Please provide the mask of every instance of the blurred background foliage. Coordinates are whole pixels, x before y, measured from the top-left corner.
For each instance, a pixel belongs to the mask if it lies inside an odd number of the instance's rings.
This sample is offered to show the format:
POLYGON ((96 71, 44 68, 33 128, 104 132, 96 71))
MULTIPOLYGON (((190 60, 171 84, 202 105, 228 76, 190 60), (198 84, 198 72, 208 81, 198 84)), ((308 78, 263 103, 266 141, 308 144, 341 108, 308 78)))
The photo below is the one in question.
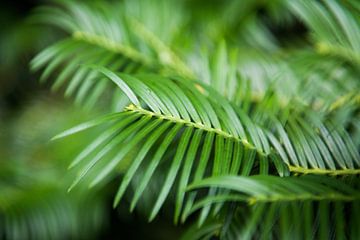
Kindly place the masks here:
POLYGON ((49 1, 3 1, 0 10, 0 20, 2 27, 0 31, 0 147, 0 239, 86 239, 113 238, 127 233, 137 239, 168 239, 178 235, 179 230, 165 221, 159 221, 149 224, 139 215, 130 214, 126 207, 113 211, 111 202, 116 186, 109 183, 106 188, 88 192, 86 185, 68 194, 67 190, 74 176, 74 172, 66 170, 69 164, 79 149, 83 147, 87 140, 97 135, 99 131, 80 135, 66 141, 50 142, 51 138, 63 130, 101 113, 100 108, 87 111, 78 106, 74 106, 72 101, 64 99, 61 94, 48 92, 49 85, 40 85, 37 80, 39 76, 29 71, 29 63, 36 53, 65 34, 51 28, 33 24, 29 19, 34 8, 49 1), (139 230, 135 232, 131 231, 135 226, 139 230))
MULTIPOLYGON (((134 215, 128 212, 131 198, 127 198, 116 210, 112 210, 112 203, 117 187, 117 177, 108 179, 88 192, 90 173, 75 191, 66 193, 75 176, 76 169, 67 170, 68 166, 79 151, 105 129, 95 129, 61 141, 48 142, 54 135, 79 123, 105 113, 120 110, 127 102, 114 95, 115 101, 107 101, 107 96, 84 107, 76 94, 64 98, 61 91, 50 91, 51 83, 38 84, 41 73, 30 73, 29 64, 37 52, 70 34, 73 29, 65 24, 53 23, 60 25, 61 30, 51 25, 44 26, 38 23, 44 19, 55 20, 56 13, 42 15, 40 6, 48 5, 49 1, 3 1, 0 10, 0 50, 1 54, 0 63, 0 237, 6 239, 24 239, 24 235, 31 239, 108 239, 126 235, 134 239, 178 239, 188 224, 176 227, 172 225, 172 211, 162 211, 160 217, 150 224, 146 221, 155 190, 166 177, 159 174, 147 189, 134 215)), ((332 39, 331 30, 321 32, 315 21, 305 21, 312 17, 304 16, 296 1, 276 0, 272 1, 258 0, 231 0, 135 1, 125 0, 122 12, 140 19, 149 31, 156 35, 187 63, 190 68, 168 55, 161 55, 135 39, 131 34, 121 36, 125 42, 140 49, 149 56, 162 63, 151 68, 155 72, 170 74, 177 71, 189 78, 198 78, 209 84, 217 73, 214 69, 218 65, 220 77, 225 77, 231 81, 234 67, 244 80, 242 94, 251 94, 255 103, 263 98, 271 87, 285 104, 293 100, 294 95, 301 101, 323 111, 323 106, 329 106, 340 97, 350 92, 356 93, 359 88, 359 58, 360 49, 356 43, 350 41, 350 47, 338 39, 332 39), (353 50, 344 52, 342 48, 330 48, 334 45, 353 50)), ((359 108, 349 107, 333 114, 338 121, 349 127, 358 151, 360 144, 359 108)), ((341 1, 359 19, 359 6, 358 1, 341 1)), ((132 158, 131 152, 117 169, 117 173, 123 173, 132 158)), ((231 99, 235 93, 220 90, 221 94, 231 99)), ((131 191, 135 191, 140 179, 134 178, 131 191)), ((100 7, 104 2, 93 2, 99 6, 99 11, 110 9, 100 7)), ((84 18, 82 24, 97 20, 84 18)), ((216 229, 218 223, 205 225, 216 229)), ((136 28, 141 35, 141 28, 136 28)), ((173 208, 166 205, 165 209, 173 208)))

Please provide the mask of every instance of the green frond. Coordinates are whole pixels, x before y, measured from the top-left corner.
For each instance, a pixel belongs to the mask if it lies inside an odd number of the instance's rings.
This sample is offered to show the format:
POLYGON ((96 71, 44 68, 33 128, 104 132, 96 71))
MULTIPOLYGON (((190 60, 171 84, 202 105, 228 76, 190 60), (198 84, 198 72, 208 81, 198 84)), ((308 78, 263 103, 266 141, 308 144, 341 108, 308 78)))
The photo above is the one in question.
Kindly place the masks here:
POLYGON ((294 12, 297 15, 308 25, 314 35, 316 47, 319 53, 328 55, 332 55, 346 59, 351 62, 359 64, 360 62, 360 29, 359 20, 356 16, 356 12, 353 12, 348 9, 334 0, 327 0, 322 3, 314 1, 293 1, 289 2, 290 7, 294 12))
MULTIPOLYGON (((196 179, 202 178, 206 169, 213 168, 211 175, 238 174, 248 175, 255 170, 267 175, 270 171, 269 166, 274 166, 280 175, 287 175, 287 168, 277 157, 272 158, 269 146, 263 149, 263 143, 267 141, 264 135, 260 141, 258 134, 262 130, 257 127, 244 115, 239 117, 236 112, 226 100, 211 93, 216 99, 209 98, 202 94, 194 87, 197 83, 193 81, 169 79, 153 75, 140 75, 136 77, 122 74, 116 74, 101 68, 97 68, 117 84, 121 81, 121 88, 133 103, 133 105, 128 106, 123 113, 113 114, 82 124, 59 135, 60 138, 99 124, 109 124, 106 131, 97 138, 79 154, 70 167, 85 162, 71 188, 74 186, 90 171, 98 164, 102 164, 90 186, 97 184, 110 174, 124 157, 134 148, 138 148, 139 154, 134 159, 125 175, 115 200, 116 207, 139 166, 148 162, 143 180, 136 192, 131 207, 133 209, 160 162, 164 162, 169 164, 167 179, 160 190, 160 194, 152 212, 150 219, 155 217, 173 185, 176 178, 180 178, 177 193, 178 194, 175 219, 178 219, 184 200, 184 189, 190 181, 193 174, 196 179), (165 157, 171 144, 179 144, 172 161, 170 156, 165 157), (158 148, 153 155, 148 151, 158 145, 158 148), (244 130, 244 126, 251 130, 248 135, 244 130), (201 148, 204 155, 198 159, 201 148), (225 160, 221 157, 225 150, 225 160), (168 94, 173 93, 172 99, 168 94)), ((196 195, 192 195, 190 202, 186 204, 188 209, 196 195)), ((212 91, 204 85, 202 91, 212 91)))
MULTIPOLYGON (((341 181, 328 177, 312 175, 297 177, 280 177, 259 175, 257 176, 251 176, 247 177, 243 176, 225 176, 213 177, 208 179, 204 179, 189 185, 187 190, 189 191, 196 188, 209 187, 216 187, 225 188, 236 192, 240 194, 239 196, 247 196, 249 197, 238 198, 250 205, 263 202, 286 202, 306 200, 315 201, 329 200, 332 201, 354 201, 360 199, 360 192, 357 190, 350 187, 341 181)), ((211 199, 205 199, 202 204, 209 204, 204 202, 208 200, 211 204, 211 199)), ((234 196, 228 198, 231 200, 234 196)))
MULTIPOLYGON (((129 199, 130 212, 141 205, 151 221, 169 204, 174 213, 174 223, 193 221, 190 217, 197 211, 198 218, 184 238, 189 239, 332 239, 357 239, 360 234, 357 228, 360 222, 359 213, 360 136, 359 99, 360 31, 359 4, 351 0, 341 2, 334 0, 312 1, 225 1, 212 4, 160 0, 156 1, 125 1, 107 3, 95 1, 90 3, 60 2, 48 7, 39 8, 31 19, 60 27, 68 36, 39 53, 30 64, 35 71, 42 69, 41 83, 53 78, 52 90, 64 88, 65 96, 74 96, 75 102, 90 107, 104 100, 106 105, 111 97, 114 112, 88 121, 55 136, 54 141, 95 127, 103 130, 83 148, 68 167, 78 173, 68 191, 84 183, 92 187, 111 180, 120 181, 113 204, 115 209, 123 198, 129 199), (277 31, 286 32, 289 26, 294 29, 305 28, 310 37, 290 36, 296 40, 289 41, 277 36, 277 31), (198 4, 202 11, 194 10, 198 4)), ((12 201, 0 197, 0 210, 12 201)))
MULTIPOLYGON (((171 36, 166 36, 166 32, 179 22, 173 15, 171 20, 166 19, 169 25, 162 29, 153 29, 156 34, 149 30, 153 27, 154 19, 147 23, 149 14, 159 18, 157 11, 145 3, 139 8, 146 12, 145 16, 140 12, 134 15, 138 8, 130 2, 115 4, 101 4, 101 11, 98 11, 99 3, 87 4, 68 2, 63 2, 57 6, 39 8, 31 18, 35 22, 53 23, 67 31, 71 35, 64 40, 60 41, 45 49, 36 56, 31 63, 31 69, 36 70, 44 68, 40 81, 45 81, 51 76, 56 76, 52 89, 56 90, 66 85, 65 96, 75 95, 75 103, 84 103, 87 108, 93 106, 103 94, 109 91, 109 86, 98 74, 90 69, 80 68, 81 65, 92 65, 103 66, 115 71, 119 71, 130 74, 138 72, 160 72, 170 75, 182 75, 187 77, 194 78, 192 71, 170 47, 165 42, 158 38, 160 31, 166 31, 161 35, 170 40, 171 36)), ((120 92, 113 92, 113 98, 114 106, 121 98, 120 92)), ((163 3, 165 9, 171 6, 164 1, 158 1, 163 3)), ((175 33, 167 32, 174 35, 175 33)))
MULTIPOLYGON (((358 236, 358 230, 353 227, 360 220, 356 212, 359 207, 360 190, 343 181, 323 176, 308 176, 300 177, 288 177, 282 178, 270 176, 252 176, 248 177, 224 176, 204 179, 189 186, 188 190, 206 187, 218 187, 231 190, 233 194, 219 195, 205 198, 194 205, 192 212, 205 205, 214 205, 220 202, 238 203, 238 211, 228 211, 225 215, 231 215, 232 220, 225 233, 223 229, 225 222, 216 222, 222 226, 212 229, 212 235, 216 235, 222 232, 224 239, 230 239, 239 238, 243 239, 262 238, 287 238, 291 236, 301 239, 326 239, 334 237, 344 237, 353 238, 358 236), (349 215, 344 215, 344 208, 349 209, 349 215), (242 203, 248 203, 248 208, 240 207, 242 203)), ((191 237, 187 239, 202 239, 191 237)), ((352 180, 356 182, 357 178, 352 180)))
POLYGON ((221 223, 215 222, 211 222, 205 224, 200 227, 193 225, 181 236, 181 240, 188 240, 207 239, 211 239, 214 235, 217 236, 219 235, 219 229, 221 229, 222 225, 221 223))
MULTIPOLYGON (((97 175, 90 186, 97 184, 109 175, 129 152, 136 147, 143 146, 139 148, 139 155, 134 159, 127 172, 116 196, 114 205, 117 205, 139 166, 149 160, 143 181, 133 199, 131 210, 135 207, 139 198, 161 162, 168 162, 169 166, 165 183, 160 190, 160 194, 150 216, 150 221, 156 216, 173 186, 176 179, 180 178, 177 193, 175 219, 177 223, 184 201, 184 189, 191 180, 191 174, 195 174, 197 180, 201 179, 205 169, 212 165, 211 176, 233 174, 248 175, 258 173, 268 175, 272 165, 280 175, 288 175, 288 169, 284 164, 288 165, 290 171, 297 173, 314 173, 335 175, 342 174, 358 174, 359 154, 355 149, 350 137, 330 124, 322 122, 318 115, 306 108, 305 112, 299 109, 287 117, 285 124, 267 114, 262 117, 262 123, 267 122, 268 129, 261 127, 239 108, 234 108, 230 102, 206 85, 199 82, 177 78, 169 79, 154 75, 143 75, 133 76, 115 73, 102 67, 92 67, 101 72, 119 86, 133 104, 127 107, 123 113, 109 115, 71 129, 59 136, 65 136, 98 124, 109 124, 108 129, 83 150, 70 166, 72 167, 82 162, 84 164, 70 189, 83 179, 93 168, 97 175), (170 144, 178 144, 174 157, 165 157, 170 144), (201 158, 197 160, 197 155, 201 145, 206 159, 201 158), (153 156, 149 150, 155 146, 160 146, 153 156), (201 86, 201 90, 197 90, 196 86, 201 86), (168 135, 163 133, 167 129, 168 135), (160 138, 164 135, 165 139, 160 138)), ((185 213, 190 209, 196 196, 192 194, 185 205, 185 213)), ((209 213, 207 208, 204 208, 200 218, 200 224, 209 213)), ((217 189, 210 189, 209 196, 214 195, 217 189)), ((183 214, 182 221, 186 218, 183 214)), ((220 209, 220 204, 216 211, 220 209)))
MULTIPOLYGON (((304 118, 299 116, 295 113, 287 120, 285 128, 280 122, 275 123, 275 127, 278 137, 274 137, 269 133, 273 147, 280 153, 287 164, 292 165, 292 170, 300 170, 299 167, 307 169, 314 169, 314 173, 317 169, 334 170, 334 175, 338 169, 342 170, 359 168, 360 157, 352 140, 344 129, 340 126, 336 126, 330 122, 321 120, 317 114, 313 113, 308 108, 307 113, 309 115, 304 118)), ((357 171, 348 171, 356 174, 357 171)))

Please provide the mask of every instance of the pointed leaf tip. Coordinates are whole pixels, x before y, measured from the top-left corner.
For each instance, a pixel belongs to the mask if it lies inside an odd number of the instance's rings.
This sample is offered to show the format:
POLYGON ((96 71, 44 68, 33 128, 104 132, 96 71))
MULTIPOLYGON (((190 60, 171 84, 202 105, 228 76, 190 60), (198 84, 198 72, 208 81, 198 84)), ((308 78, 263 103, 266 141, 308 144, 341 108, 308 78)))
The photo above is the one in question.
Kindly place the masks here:
POLYGON ((120 76, 116 74, 112 71, 106 68, 97 66, 92 64, 91 65, 87 65, 85 66, 100 72, 110 79, 112 81, 124 92, 133 104, 138 106, 141 104, 140 103, 136 95, 133 91, 128 85, 120 76))

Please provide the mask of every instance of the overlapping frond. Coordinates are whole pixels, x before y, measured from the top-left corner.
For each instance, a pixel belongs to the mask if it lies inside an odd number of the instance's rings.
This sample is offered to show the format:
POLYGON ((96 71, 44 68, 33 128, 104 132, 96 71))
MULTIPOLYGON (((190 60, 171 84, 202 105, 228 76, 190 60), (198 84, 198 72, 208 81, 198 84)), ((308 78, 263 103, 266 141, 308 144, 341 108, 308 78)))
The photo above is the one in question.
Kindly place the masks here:
MULTIPOLYGON (((219 95, 212 93, 208 97, 196 89, 197 82, 175 79, 168 79, 154 75, 144 75, 132 76, 121 74, 116 74, 104 68, 96 68, 119 86, 129 98, 133 105, 128 106, 124 112, 109 115, 80 125, 61 134, 54 138, 63 137, 94 126, 111 122, 106 131, 85 148, 74 161, 71 167, 85 161, 73 186, 79 182, 98 162, 101 166, 91 185, 97 184, 112 172, 123 158, 133 149, 137 149, 138 154, 133 160, 119 189, 115 202, 117 204, 137 170, 141 164, 148 164, 142 182, 137 190, 132 203, 132 209, 160 163, 170 164, 165 183, 160 190, 160 194, 151 215, 150 219, 154 218, 173 186, 175 179, 179 178, 177 194, 176 215, 178 219, 184 200, 184 190, 190 179, 202 179, 206 171, 210 171, 211 175, 239 174, 248 175, 255 172, 268 175, 272 165, 280 175, 287 175, 287 168, 279 158, 273 157, 265 136, 261 135, 261 140, 257 133, 263 131, 242 113, 236 110, 223 98, 219 95), (245 126, 250 132, 244 131, 245 126)), ((204 85, 201 91, 210 90, 204 85)), ((191 196, 192 202, 196 196, 191 196)))
MULTIPOLYGON (((325 73, 323 57, 317 57, 312 66, 308 65, 305 60, 304 53, 300 54, 294 63, 289 64, 279 58, 276 62, 272 62, 268 59, 262 65, 258 60, 256 69, 264 67, 264 76, 256 77, 259 72, 248 75, 241 69, 239 75, 246 75, 249 79, 238 76, 225 45, 221 44, 213 59, 215 63, 213 67, 208 69, 208 76, 212 76, 210 81, 205 81, 213 88, 218 90, 230 102, 235 105, 235 109, 241 108, 244 113, 239 113, 258 125, 263 130, 258 133, 247 128, 256 146, 260 146, 262 135, 266 136, 263 143, 271 147, 289 167, 291 171, 298 173, 341 174, 359 174, 360 158, 357 148, 359 140, 357 135, 350 135, 348 130, 358 125, 359 121, 357 117, 358 102, 354 89, 358 89, 356 78, 356 73, 344 69, 344 73, 352 75, 350 76, 341 75, 330 80, 325 76, 316 76, 323 72, 325 73), (323 85, 314 85, 313 81, 319 83, 318 78, 323 79, 324 83, 329 83, 325 89, 323 85), (338 99, 341 94, 345 94, 346 99, 354 99, 344 104, 344 100, 338 99), (276 79, 269 78, 270 74, 276 74, 276 79), (296 87, 288 87, 291 82, 296 87), (344 89, 339 88, 340 83, 344 89), (320 94, 323 90, 325 95, 320 94)), ((336 62, 327 61, 330 65, 325 67, 330 71, 340 71, 337 67, 330 69, 338 61, 334 60, 336 62)), ((247 64, 244 71, 253 71, 247 64)))
MULTIPOLYGON (((82 163, 79 173, 70 189, 93 169, 96 173, 91 185, 95 185, 111 174, 122 160, 135 149, 138 151, 125 175, 115 199, 116 206, 140 165, 145 166, 144 176, 133 198, 131 209, 135 207, 138 200, 160 164, 168 164, 167 175, 163 185, 159 190, 159 195, 149 218, 154 219, 177 180, 175 220, 177 222, 183 209, 182 221, 186 219, 186 214, 190 209, 197 194, 185 195, 184 190, 189 182, 201 180, 204 176, 236 175, 265 174, 276 173, 282 176, 288 175, 288 170, 303 174, 311 173, 328 174, 359 174, 359 155, 346 131, 341 132, 331 125, 323 123, 318 116, 309 114, 302 116, 305 111, 290 113, 285 124, 276 118, 271 118, 267 115, 263 116, 269 123, 262 128, 240 109, 232 106, 230 102, 206 85, 199 82, 176 78, 170 79, 154 75, 132 75, 118 74, 104 68, 93 67, 115 83, 126 95, 132 103, 124 112, 112 114, 80 125, 61 134, 55 138, 63 137, 100 124, 108 124, 106 130, 84 149, 72 163, 71 167, 82 163)), ((209 208, 204 208, 200 218, 201 224, 209 213, 209 208)), ((214 195, 218 190, 212 189, 208 195, 214 195)), ((221 208, 220 204, 217 211, 221 208)))
MULTIPOLYGON (((100 125, 106 129, 79 153, 70 166, 78 168, 79 172, 69 191, 92 172, 91 187, 116 174, 120 163, 130 160, 114 200, 114 207, 118 204, 133 181, 137 184, 129 208, 134 209, 144 195, 151 181, 155 181, 159 171, 162 176, 150 214, 150 221, 155 218, 166 200, 174 193, 175 210, 174 222, 184 221, 193 211, 201 209, 198 224, 200 228, 187 236, 211 237, 216 231, 222 237, 251 239, 265 237, 267 233, 274 238, 289 238, 293 232, 300 237, 326 239, 335 234, 327 229, 333 229, 337 237, 344 228, 350 237, 358 235, 358 230, 353 228, 359 221, 358 215, 345 215, 342 208, 359 211, 359 191, 352 184, 324 176, 281 177, 291 175, 360 175, 360 131, 358 89, 360 39, 359 20, 352 11, 332 0, 322 2, 294 1, 276 3, 282 10, 286 7, 309 26, 317 48, 313 49, 306 42, 298 49, 277 53, 278 47, 268 29, 253 16, 241 15, 239 19, 229 17, 229 25, 251 18, 244 32, 251 33, 243 49, 228 48, 224 40, 212 46, 203 56, 195 59, 196 64, 189 68, 172 49, 176 34, 171 30, 175 25, 186 22, 177 15, 170 16, 168 11, 153 10, 153 4, 125 1, 117 6, 67 3, 61 7, 43 9, 37 17, 51 23, 57 15, 55 23, 70 33, 70 37, 46 49, 32 61, 33 69, 45 68, 41 78, 45 80, 61 69, 52 88, 56 89, 67 84, 66 95, 76 94, 75 100, 92 106, 107 89, 117 90, 113 97, 119 112, 92 120, 59 134, 55 140, 100 125), (225 222, 208 221, 212 214, 225 222), (198 190, 186 193, 189 184, 198 190), (297 217, 301 209, 306 213, 303 219, 297 217), (268 36, 267 41, 255 41, 268 36), (255 24, 257 28, 253 31, 249 30, 255 24), (247 49, 249 45, 260 49, 247 49), (351 228, 344 226, 349 220, 351 228), (259 221, 265 216, 264 225, 259 221), (254 33, 261 29, 259 37, 254 33), (248 203, 254 206, 246 208, 248 203), (263 175, 280 175, 275 177, 263 175)), ((228 36, 222 28, 211 36, 218 40, 228 36)), ((163 8, 169 7, 165 1, 161 1, 163 8)))
MULTIPOLYGON (((44 69, 40 79, 45 82, 50 76, 56 76, 52 89, 56 90, 68 83, 65 92, 66 96, 74 95, 76 102, 81 103, 85 102, 85 106, 91 107, 105 91, 110 91, 105 81, 99 81, 100 76, 94 71, 84 68, 80 69, 81 65, 94 64, 130 74, 140 72, 160 72, 164 74, 182 75, 188 77, 194 77, 191 70, 169 46, 177 32, 173 32, 174 26, 179 26, 181 14, 178 12, 177 16, 167 14, 169 8, 173 6, 165 1, 158 2, 164 9, 160 16, 157 8, 154 9, 154 5, 144 2, 140 5, 131 3, 134 1, 127 1, 118 4, 100 3, 85 4, 72 2, 62 2, 57 6, 39 8, 37 12, 32 16, 31 20, 53 24, 65 30, 71 36, 45 49, 34 58, 31 64, 32 70, 44 69), (157 22, 161 20, 161 25, 157 22)), ((115 103, 121 101, 123 97, 116 91, 113 97, 115 103)))
MULTIPOLYGON (((299 85, 292 90, 287 87, 285 74, 281 73, 280 78, 261 87, 268 90, 256 98, 250 94, 256 92, 256 79, 251 77, 252 81, 237 76, 233 70, 233 65, 227 59, 226 48, 221 45, 214 59, 217 63, 218 69, 225 70, 226 74, 222 73, 214 73, 208 75, 223 75, 220 80, 214 76, 208 84, 217 89, 233 104, 235 109, 241 108, 243 113, 239 111, 239 115, 247 116, 241 120, 249 119, 261 127, 260 133, 247 128, 255 146, 260 146, 260 140, 266 136, 262 144, 269 145, 294 172, 303 173, 342 174, 355 174, 359 173, 360 156, 357 150, 358 137, 349 135, 348 129, 359 122, 357 116, 358 103, 357 98, 340 107, 341 99, 337 99, 331 103, 332 97, 339 96, 340 92, 328 94, 322 98, 316 91, 321 91, 321 86, 315 86, 298 82, 299 85), (282 93, 286 89, 291 92, 286 99, 282 93), (307 91, 302 94, 302 90, 307 91), (296 93, 300 90, 300 95, 296 93), (339 108, 335 109, 336 104, 339 108)), ((299 74, 296 78, 300 80, 300 74, 290 68, 283 62, 289 70, 285 71, 291 75, 299 74)), ((350 86, 341 93, 347 93, 358 86, 350 86)), ((314 72, 300 81, 302 82, 318 73, 314 72)), ((356 73, 352 78, 347 81, 354 84, 356 73)), ((339 88, 332 82, 331 91, 339 88)), ((280 75, 280 69, 275 70, 269 70, 280 75)), ((355 94, 348 93, 347 99, 355 94)), ((297 82, 292 77, 289 82, 297 82)))
POLYGON ((332 121, 325 118, 309 109, 305 108, 305 110, 299 113, 295 111, 291 111, 285 123, 282 124, 276 120, 273 121, 275 139, 270 131, 267 136, 270 137, 272 145, 282 157, 283 160, 290 165, 290 170, 296 172, 304 173, 345 174, 355 174, 359 173, 360 157, 353 140, 343 126, 335 125, 332 121))
POLYGON ((232 194, 220 195, 205 198, 195 204, 193 210, 205 205, 214 205, 220 202, 229 202, 229 206, 225 213, 229 219, 222 222, 211 222, 200 229, 192 230, 201 236, 187 239, 201 239, 205 236, 221 235, 225 239, 251 239, 255 238, 264 239, 292 238, 301 239, 324 239, 345 237, 353 240, 360 235, 356 226, 360 220, 358 214, 360 203, 360 193, 357 187, 358 178, 343 180, 320 176, 287 177, 283 178, 268 176, 252 176, 248 177, 222 176, 202 180, 189 186, 188 190, 206 187, 218 187, 230 190, 232 194), (238 209, 232 208, 231 202, 248 204, 248 208, 240 204, 238 209), (225 225, 228 220, 229 225, 225 225))
POLYGON ((357 12, 353 10, 353 12, 346 8, 345 5, 341 5, 338 1, 332 0, 326 0, 322 3, 314 1, 290 1, 289 4, 291 9, 296 15, 300 17, 311 30, 317 45, 318 51, 321 53, 340 57, 350 61, 350 63, 354 63, 358 66, 360 63, 360 25, 359 18, 356 17, 357 12))
POLYGON ((249 108, 252 103, 259 103, 268 101, 267 95, 271 94, 276 96, 277 106, 284 107, 294 99, 304 104, 317 111, 323 111, 332 103, 338 101, 339 96, 343 96, 354 93, 360 89, 358 78, 359 70, 351 66, 340 59, 336 58, 329 58, 308 49, 301 49, 293 51, 289 54, 285 55, 281 54, 271 54, 254 49, 238 49, 222 41, 214 51, 205 51, 198 60, 196 65, 197 73, 201 81, 209 85, 230 101, 245 110, 249 108))

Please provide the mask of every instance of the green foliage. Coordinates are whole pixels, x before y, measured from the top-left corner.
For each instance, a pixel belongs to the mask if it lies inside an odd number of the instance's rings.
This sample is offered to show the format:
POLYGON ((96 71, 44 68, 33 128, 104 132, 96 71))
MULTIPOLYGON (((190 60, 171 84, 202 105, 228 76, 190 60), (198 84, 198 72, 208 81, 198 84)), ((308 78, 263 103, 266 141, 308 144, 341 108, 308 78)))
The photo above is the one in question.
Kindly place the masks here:
POLYGON ((59 174, 55 171, 43 170, 42 174, 39 170, 23 166, 3 166, 1 175, 0 196, 0 234, 7 239, 59 239, 70 238, 83 239, 92 237, 104 223, 100 222, 104 219, 104 204, 102 198, 95 195, 95 193, 89 194, 83 191, 71 196, 66 195, 63 184, 55 181, 50 177, 59 174), (26 176, 28 170, 36 171, 38 175, 34 180, 34 176, 26 176), (86 211, 90 206, 94 211, 86 211), (11 176, 12 178, 6 177, 11 176))
MULTIPOLYGON (((272 176, 253 176, 249 177, 227 176, 222 176, 202 180, 189 186, 188 190, 206 187, 218 187, 232 190, 233 194, 219 195, 212 197, 205 198, 194 205, 193 211, 205 205, 228 201, 234 203, 241 202, 249 204, 249 208, 240 208, 234 213, 231 204, 227 210, 231 222, 225 231, 219 224, 217 228, 209 228, 200 235, 219 233, 226 238, 233 239, 254 239, 286 239, 290 238, 301 239, 327 239, 332 238, 347 239, 356 239, 359 234, 357 226, 360 220, 358 215, 359 207, 359 178, 338 179, 322 176, 310 176, 277 178, 272 176)), ((215 223, 208 223, 209 227, 215 223)))
POLYGON ((62 103, 57 106, 55 102, 45 98, 46 103, 39 98, 22 111, 22 116, 11 123, 7 123, 7 128, 3 128, 5 134, 1 135, 0 141, 3 148, 0 163, 0 235, 2 239, 62 239, 66 238, 77 239, 85 239, 94 238, 100 229, 106 226, 107 217, 104 192, 97 189, 89 193, 83 184, 76 193, 65 194, 69 183, 73 178, 73 174, 66 171, 66 166, 76 149, 83 146, 82 142, 91 135, 77 137, 73 141, 54 144, 47 144, 50 136, 64 127, 68 127, 90 116, 79 111, 71 110, 62 103), (63 117, 57 116, 61 112, 63 117), (57 152, 56 156, 51 152, 57 152), (79 118, 74 121, 75 117, 79 118), (92 211, 88 211, 91 207, 92 211))
POLYGON ((38 54, 31 63, 32 70, 44 69, 39 81, 54 78, 53 90, 65 87, 65 96, 74 96, 75 102, 82 103, 88 108, 104 100, 107 114, 84 123, 57 135, 54 139, 66 137, 91 128, 104 129, 87 144, 69 166, 78 172, 69 190, 85 182, 91 187, 122 175, 114 201, 114 207, 118 206, 125 195, 132 190, 130 211, 138 205, 141 198, 150 203, 149 222, 158 216, 165 203, 170 202, 174 207, 174 223, 185 222, 195 213, 199 219, 183 238, 208 239, 215 236, 225 239, 291 238, 306 239, 357 239, 360 235, 357 228, 359 221, 360 128, 359 103, 360 29, 359 8, 355 1, 293 1, 270 2, 256 1, 216 3, 202 14, 196 8, 206 2, 158 1, 154 4, 144 1, 122 1, 118 3, 93 2, 89 3, 66 2, 39 8, 31 19, 58 26, 68 34, 66 38, 55 43, 38 54), (308 32, 294 39, 281 40, 272 28, 294 23, 303 22, 308 32), (154 182, 157 187, 151 196, 145 192, 154 182))

